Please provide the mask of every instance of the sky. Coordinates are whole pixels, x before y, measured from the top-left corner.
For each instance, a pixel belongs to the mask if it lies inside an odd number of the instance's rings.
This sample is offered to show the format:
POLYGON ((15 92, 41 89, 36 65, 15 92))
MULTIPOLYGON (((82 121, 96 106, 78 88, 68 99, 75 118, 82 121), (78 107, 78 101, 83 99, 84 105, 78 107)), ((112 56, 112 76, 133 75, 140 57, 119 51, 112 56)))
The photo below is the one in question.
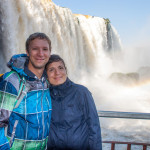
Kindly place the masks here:
POLYGON ((120 37, 123 46, 128 46, 135 45, 140 47, 140 45, 145 45, 149 47, 150 47, 150 0, 52 0, 55 4, 59 6, 64 7, 71 9, 72 13, 78 14, 89 15, 104 18, 108 18, 117 31, 120 37))

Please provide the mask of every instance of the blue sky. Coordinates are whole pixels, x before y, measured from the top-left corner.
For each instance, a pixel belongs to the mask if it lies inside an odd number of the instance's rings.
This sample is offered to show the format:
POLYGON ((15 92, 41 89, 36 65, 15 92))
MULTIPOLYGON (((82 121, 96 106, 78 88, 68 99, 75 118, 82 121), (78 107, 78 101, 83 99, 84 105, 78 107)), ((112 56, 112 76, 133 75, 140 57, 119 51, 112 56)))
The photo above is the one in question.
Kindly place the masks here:
POLYGON ((127 45, 136 44, 140 45, 140 43, 143 44, 149 44, 150 42, 150 0, 52 0, 56 5, 69 8, 74 13, 88 15, 100 17, 105 18, 109 18, 111 22, 111 23, 115 28, 120 36, 123 45, 127 45))

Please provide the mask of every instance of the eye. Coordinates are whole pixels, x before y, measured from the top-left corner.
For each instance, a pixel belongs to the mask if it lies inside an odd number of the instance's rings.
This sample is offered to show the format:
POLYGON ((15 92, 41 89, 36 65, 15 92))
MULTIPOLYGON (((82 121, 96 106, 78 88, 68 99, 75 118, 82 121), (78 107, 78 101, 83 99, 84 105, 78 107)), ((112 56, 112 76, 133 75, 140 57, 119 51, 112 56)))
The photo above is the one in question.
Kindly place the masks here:
POLYGON ((64 70, 64 67, 63 66, 59 66, 60 71, 61 70, 64 70))
POLYGON ((38 48, 36 47, 31 48, 34 50, 38 50, 38 48))
POLYGON ((44 51, 47 51, 49 49, 47 48, 43 48, 44 51))
POLYGON ((50 68, 49 71, 49 72, 53 72, 54 70, 54 68, 50 68))

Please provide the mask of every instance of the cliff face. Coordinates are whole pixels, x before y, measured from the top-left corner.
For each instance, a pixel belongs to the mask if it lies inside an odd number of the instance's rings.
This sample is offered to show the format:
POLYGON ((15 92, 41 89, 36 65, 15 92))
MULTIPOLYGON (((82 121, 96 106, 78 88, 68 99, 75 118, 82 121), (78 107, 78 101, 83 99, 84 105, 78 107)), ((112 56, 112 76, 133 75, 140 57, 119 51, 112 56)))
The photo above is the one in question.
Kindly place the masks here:
POLYGON ((105 55, 106 51, 116 51, 121 48, 120 40, 114 28, 109 24, 110 27, 109 30, 103 18, 95 17, 87 15, 82 15, 72 14, 71 10, 67 8, 63 8, 56 5, 50 0, 34 0, 36 1, 28 0, 16 0, 12 1, 7 0, 3 1, 0 1, 0 17, 1 15, 0 30, 1 35, 0 42, 1 58, 0 60, 2 65, 0 67, 1 68, 0 73, 6 71, 5 64, 13 54, 18 53, 25 53, 25 42, 27 37, 34 32, 43 32, 47 34, 50 38, 52 42, 52 53, 57 53, 61 55, 65 59, 69 72, 75 72, 79 70, 81 71, 83 70, 89 72, 97 65, 97 60, 101 59, 105 55))

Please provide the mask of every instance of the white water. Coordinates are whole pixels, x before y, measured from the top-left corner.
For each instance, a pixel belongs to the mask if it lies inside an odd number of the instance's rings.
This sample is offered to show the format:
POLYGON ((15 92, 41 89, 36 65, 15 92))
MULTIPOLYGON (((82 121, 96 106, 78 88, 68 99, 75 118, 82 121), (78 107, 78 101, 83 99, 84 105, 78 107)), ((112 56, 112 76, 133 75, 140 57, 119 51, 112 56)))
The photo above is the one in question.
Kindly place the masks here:
MULTIPOLYGON (((27 37, 34 32, 45 32, 50 38, 52 42, 52 53, 60 54, 66 62, 70 78, 76 82, 86 85, 93 94, 97 109, 109 111, 122 111, 145 112, 150 112, 150 101, 149 103, 150 94, 149 90, 150 84, 141 84, 137 86, 125 86, 118 84, 114 84, 107 80, 112 72, 129 72, 127 71, 135 72, 140 66, 140 64, 135 64, 134 61, 128 61, 129 55, 125 51, 123 56, 119 56, 121 49, 120 39, 112 24, 108 35, 111 37, 112 48, 108 51, 107 32, 105 22, 103 18, 79 15, 73 15, 70 9, 66 8, 62 8, 56 5, 49 0, 16 0, 12 1, 8 0, 4 0, 0 2, 0 13, 2 20, 0 23, 0 31, 2 35, 2 39, 0 42, 2 46, 0 58, 0 73, 4 72, 5 68, 4 65, 13 54, 25 52, 24 44, 27 37)), ((150 138, 149 133, 150 129, 149 125, 149 121, 118 119, 107 119, 101 118, 102 136, 104 140, 132 141, 143 142, 149 142, 150 138)), ((104 149, 108 149, 107 145, 104 145, 104 149)))

